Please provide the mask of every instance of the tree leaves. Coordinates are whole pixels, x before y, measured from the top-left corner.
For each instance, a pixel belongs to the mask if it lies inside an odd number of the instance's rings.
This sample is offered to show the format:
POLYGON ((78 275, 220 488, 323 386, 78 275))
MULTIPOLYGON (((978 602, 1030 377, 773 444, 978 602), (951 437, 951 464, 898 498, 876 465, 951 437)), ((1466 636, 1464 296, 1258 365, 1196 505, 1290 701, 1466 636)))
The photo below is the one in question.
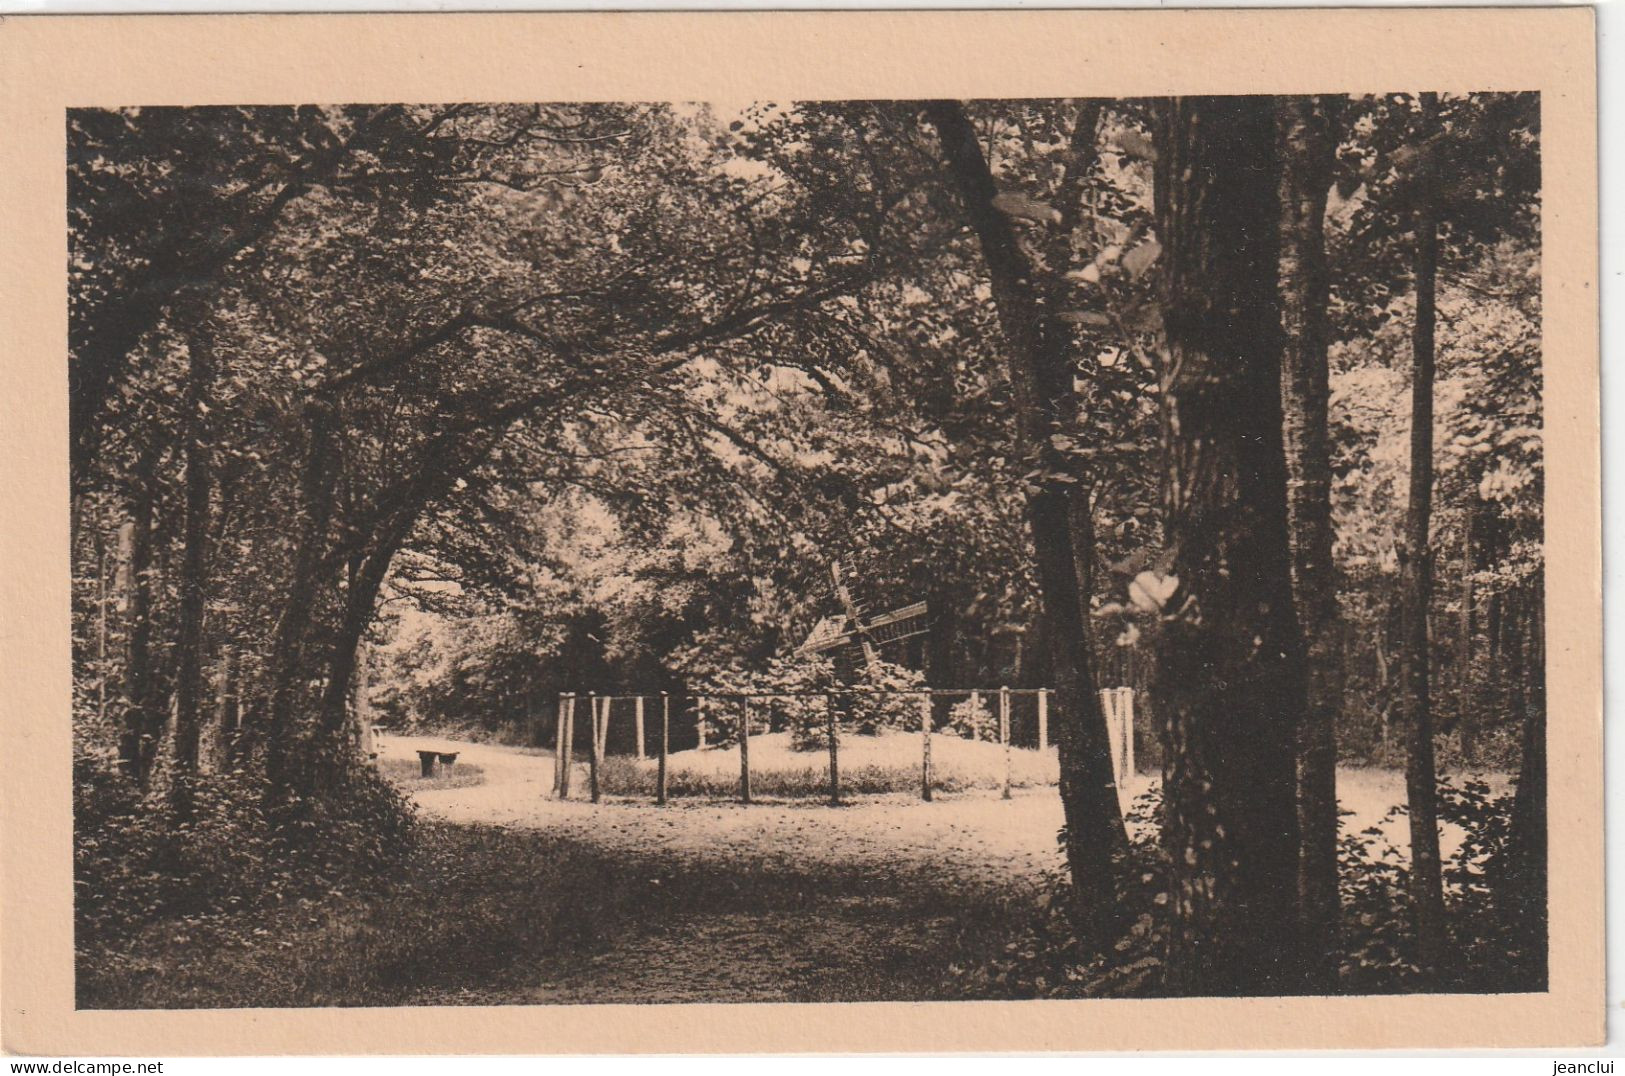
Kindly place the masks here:
POLYGON ((992 203, 995 209, 1008 215, 1042 224, 1050 225, 1059 224, 1062 218, 1060 211, 1046 202, 1018 192, 1001 192, 995 196, 992 203))
POLYGON ((1179 580, 1173 573, 1161 574, 1152 569, 1137 574, 1128 584, 1128 596, 1135 608, 1144 613, 1158 613, 1165 607, 1179 587, 1179 580))

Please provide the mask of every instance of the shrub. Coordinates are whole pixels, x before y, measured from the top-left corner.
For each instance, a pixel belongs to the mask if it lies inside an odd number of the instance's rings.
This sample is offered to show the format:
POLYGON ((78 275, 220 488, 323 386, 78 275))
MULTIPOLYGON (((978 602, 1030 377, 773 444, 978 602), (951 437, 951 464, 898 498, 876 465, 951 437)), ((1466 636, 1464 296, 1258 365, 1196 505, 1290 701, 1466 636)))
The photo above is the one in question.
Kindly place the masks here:
POLYGON ((226 911, 249 904, 279 887, 272 875, 277 860, 276 845, 261 810, 263 786, 241 774, 200 776, 193 785, 193 809, 190 819, 178 820, 166 795, 143 796, 110 760, 89 756, 75 758, 75 925, 83 939, 119 934, 149 920, 226 911))
POLYGON ((1456 983, 1461 990, 1542 990, 1546 988, 1547 920, 1544 857, 1520 847, 1514 819, 1514 792, 1495 793, 1486 782, 1469 778, 1459 784, 1441 783, 1439 810, 1441 820, 1461 827, 1464 835, 1460 850, 1444 865, 1443 876, 1450 912, 1451 948, 1457 954, 1456 967, 1463 973, 1456 983))
POLYGON ((347 770, 321 797, 306 797, 269 809, 266 781, 256 768, 194 777, 190 813, 181 818, 165 789, 143 795, 109 758, 82 754, 74 760, 75 921, 79 944, 111 944, 153 922, 241 911, 364 879, 398 864, 410 843, 412 814, 408 802, 368 766, 347 770))
POLYGON ((793 732, 821 724, 825 719, 824 698, 804 696, 829 690, 835 684, 834 667, 825 659, 773 658, 761 671, 734 667, 711 674, 704 687, 694 689, 697 695, 764 694, 783 692, 783 696, 754 699, 748 705, 737 699, 713 700, 707 708, 708 744, 715 746, 728 746, 737 742, 740 723, 748 709, 752 735, 790 728, 793 732))
MULTIPOLYGON (((1125 816, 1130 837, 1129 855, 1123 874, 1125 882, 1114 909, 1124 927, 1120 938, 1102 955, 1080 937, 1073 919, 1071 886, 1064 873, 1053 874, 1035 909, 1020 923, 997 957, 984 963, 957 968, 954 993, 961 997, 992 998, 1141 997, 1159 994, 1163 953, 1166 942, 1166 898, 1161 889, 1165 871, 1159 840, 1161 809, 1160 791, 1155 787, 1136 799, 1125 816)), ((1063 849, 1067 835, 1063 826, 1056 839, 1063 849)))
POLYGON ((1385 826, 1404 815, 1404 807, 1395 807, 1385 816, 1384 823, 1354 833, 1339 827, 1338 868, 1341 909, 1342 958, 1339 973, 1342 991, 1355 994, 1395 992, 1415 983, 1419 974, 1411 925, 1411 907, 1406 857, 1385 837, 1385 826))
POLYGON ((735 744, 745 712, 749 710, 752 735, 789 729, 793 748, 801 752, 827 749, 830 707, 843 734, 874 735, 882 730, 918 728, 920 691, 925 687, 920 672, 882 661, 875 670, 864 669, 853 683, 838 684, 832 663, 822 658, 774 658, 761 671, 732 668, 714 673, 696 694, 714 697, 707 711, 708 742, 715 747, 735 744), (741 700, 716 698, 727 695, 760 695, 769 697, 752 699, 748 706, 741 700))
MULTIPOLYGON (((1442 865, 1450 961, 1435 984, 1426 984, 1418 960, 1406 857, 1384 839, 1377 827, 1341 836, 1340 863, 1344 909, 1344 988, 1352 993, 1382 992, 1429 987, 1468 993, 1544 989, 1546 941, 1544 876, 1526 877, 1514 838, 1512 793, 1495 794, 1484 781, 1469 779, 1459 783, 1444 779, 1438 786, 1439 821, 1461 829, 1461 845, 1442 865)), ((1404 817, 1404 806, 1390 810, 1389 821, 1404 817)))
MULTIPOLYGON (((1339 835, 1339 872, 1342 909, 1340 991, 1349 995, 1413 991, 1494 992, 1541 990, 1545 983, 1545 879, 1525 877, 1512 823, 1512 794, 1494 794, 1484 782, 1443 783, 1439 787, 1440 821, 1462 828, 1463 842, 1445 863, 1443 872, 1452 965, 1430 982, 1417 963, 1406 858, 1385 836, 1384 827, 1404 817, 1404 806, 1393 807, 1381 825, 1339 835)), ((1118 901, 1127 925, 1107 955, 1093 955, 1077 936, 1066 910, 1070 892, 1064 876, 1054 876, 1036 911, 1013 932, 1000 957, 956 970, 955 993, 968 997, 1035 997, 1158 996, 1166 941, 1168 898, 1163 890, 1164 862, 1159 846, 1160 796, 1155 788, 1138 799, 1128 815, 1131 863, 1127 886, 1118 901)))
POLYGON ((996 722, 986 697, 976 692, 964 699, 954 703, 949 710, 946 726, 947 730, 969 739, 978 740, 991 739, 996 736, 996 722))
MULTIPOLYGON (((850 690, 834 687, 828 704, 836 709, 838 728, 842 734, 875 735, 884 730, 918 729, 920 711, 919 692, 924 689, 924 678, 918 671, 881 661, 874 670, 864 669, 856 681, 844 686, 850 690)), ((817 711, 804 714, 802 721, 792 725, 792 745, 798 750, 822 750, 828 748, 828 717, 822 700, 817 700, 817 711)))

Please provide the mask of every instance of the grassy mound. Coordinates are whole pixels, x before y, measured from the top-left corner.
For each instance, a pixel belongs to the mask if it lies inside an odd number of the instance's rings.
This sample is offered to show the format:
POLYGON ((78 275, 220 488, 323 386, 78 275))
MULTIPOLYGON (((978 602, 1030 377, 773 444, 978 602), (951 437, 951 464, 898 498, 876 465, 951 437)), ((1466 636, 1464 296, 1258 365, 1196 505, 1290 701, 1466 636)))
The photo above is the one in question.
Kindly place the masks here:
MULTIPOLYGON (((842 794, 918 793, 921 785, 922 742, 918 733, 883 731, 876 735, 844 735, 838 744, 842 794)), ((826 795, 829 788, 828 754, 826 750, 804 751, 792 749, 790 732, 752 735, 749 750, 753 796, 769 798, 802 798, 826 795)), ((932 789, 948 792, 1001 788, 1005 771, 1005 751, 999 744, 939 734, 932 737, 932 789)), ((668 792, 673 797, 731 798, 739 793, 740 749, 735 746, 679 752, 668 757, 668 792)), ((600 772, 604 791, 614 795, 652 796, 656 793, 657 762, 622 756, 607 757, 600 772)), ((1058 761, 1054 748, 1043 752, 1020 748, 1010 750, 1011 785, 1020 788, 1054 785, 1058 780, 1058 761)))

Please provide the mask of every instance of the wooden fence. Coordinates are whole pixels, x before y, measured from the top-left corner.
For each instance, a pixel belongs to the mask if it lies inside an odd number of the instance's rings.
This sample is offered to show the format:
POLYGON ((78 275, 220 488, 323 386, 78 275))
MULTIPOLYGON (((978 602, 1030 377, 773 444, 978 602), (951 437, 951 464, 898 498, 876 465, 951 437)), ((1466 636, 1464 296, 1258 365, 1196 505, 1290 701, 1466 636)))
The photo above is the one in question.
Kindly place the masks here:
MULTIPOLYGON (((698 750, 713 749, 712 735, 717 707, 727 702, 742 705, 744 713, 737 730, 740 766, 738 793, 741 802, 752 803, 750 750, 752 706, 790 700, 822 700, 828 746, 828 799, 833 805, 841 802, 839 706, 861 696, 913 701, 917 707, 917 725, 920 735, 920 795, 927 802, 933 798, 932 742, 935 736, 947 734, 935 727, 934 700, 970 700, 973 715, 989 700, 996 700, 996 736, 1004 755, 1001 796, 1011 798, 1015 738, 1012 725, 1013 701, 1026 696, 1033 699, 1035 749, 1046 752, 1050 745, 1048 720, 1051 689, 990 689, 891 691, 876 689, 843 689, 819 692, 706 693, 689 696, 687 706, 675 706, 671 695, 608 695, 564 693, 559 696, 555 736, 553 793, 560 799, 571 799, 575 758, 576 703, 585 701, 589 713, 588 776, 592 803, 602 800, 600 773, 607 752, 611 720, 617 713, 631 717, 633 754, 640 761, 648 757, 650 723, 655 725, 654 752, 657 761, 655 801, 663 806, 669 799, 668 765, 674 708, 691 716, 698 750)), ((1135 772, 1134 689, 1120 686, 1100 691, 1112 756, 1114 778, 1120 783, 1135 772)))

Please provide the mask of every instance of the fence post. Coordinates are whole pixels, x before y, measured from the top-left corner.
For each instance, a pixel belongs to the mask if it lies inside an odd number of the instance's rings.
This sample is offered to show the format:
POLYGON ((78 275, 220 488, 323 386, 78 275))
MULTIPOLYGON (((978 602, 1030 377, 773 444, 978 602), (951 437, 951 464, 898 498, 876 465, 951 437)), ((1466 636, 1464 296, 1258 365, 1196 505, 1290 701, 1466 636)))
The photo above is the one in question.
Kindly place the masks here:
POLYGON ((742 715, 739 730, 740 762, 741 768, 740 789, 741 801, 746 804, 751 804, 751 789, 749 764, 750 710, 749 698, 742 700, 742 715))
POLYGON ((599 700, 594 692, 589 697, 591 715, 589 769, 591 802, 596 803, 600 802, 601 795, 599 769, 600 761, 600 745, 598 728, 599 700))
POLYGON ((1114 780, 1120 783, 1124 780, 1121 708, 1121 694, 1115 687, 1107 691, 1110 704, 1110 716, 1109 723, 1112 734, 1114 780))
POLYGON ((667 802, 668 792, 667 759, 669 743, 670 698, 667 692, 661 691, 662 710, 661 715, 661 731, 658 748, 657 793, 657 803, 664 806, 667 802))
POLYGON ((639 761, 646 759, 645 746, 645 710, 644 699, 643 695, 637 695, 635 702, 635 721, 636 756, 639 761))
POLYGON ((613 696, 603 696, 599 701, 602 707, 602 715, 595 721, 595 744, 600 761, 605 757, 607 745, 607 728, 611 712, 613 696))
POLYGON ((1105 715, 1114 781, 1120 782, 1122 776, 1120 772, 1121 750, 1115 689, 1103 688, 1099 692, 1103 711, 1105 715))
POLYGON ((555 776, 553 790, 556 796, 561 796, 563 788, 563 762, 566 695, 561 692, 558 698, 555 738, 555 776))
POLYGON ((707 722, 706 718, 707 708, 707 698, 701 695, 697 700, 696 711, 697 715, 698 749, 702 751, 707 748, 707 722))
POLYGON ((1038 741, 1040 752, 1048 749, 1048 689, 1042 688, 1038 690, 1037 701, 1038 741))
POLYGON ((931 756, 932 736, 932 695, 929 690, 921 695, 920 713, 922 740, 922 799, 927 802, 933 801, 931 756))
POLYGON ((1012 754, 1010 738, 1010 697, 1008 685, 1000 688, 999 709, 999 734, 1004 756, 1004 768, 1002 798, 1011 799, 1011 784, 1012 754))
POLYGON ((981 741, 982 733, 978 723, 978 717, 981 707, 981 697, 979 691, 973 690, 970 696, 970 719, 972 723, 973 741, 981 741))
POLYGON ((1134 733, 1134 689, 1130 687, 1121 688, 1123 694, 1122 703, 1124 750, 1125 760, 1124 775, 1119 781, 1125 781, 1137 773, 1135 756, 1134 733))
POLYGON ((566 697, 563 756, 562 763, 561 799, 569 799, 571 791, 573 768, 573 745, 574 719, 576 696, 572 692, 566 697))
POLYGON ((826 727, 829 753, 830 801, 832 806, 840 806, 840 785, 838 755, 838 722, 831 694, 826 692, 824 696, 826 715, 826 727))

